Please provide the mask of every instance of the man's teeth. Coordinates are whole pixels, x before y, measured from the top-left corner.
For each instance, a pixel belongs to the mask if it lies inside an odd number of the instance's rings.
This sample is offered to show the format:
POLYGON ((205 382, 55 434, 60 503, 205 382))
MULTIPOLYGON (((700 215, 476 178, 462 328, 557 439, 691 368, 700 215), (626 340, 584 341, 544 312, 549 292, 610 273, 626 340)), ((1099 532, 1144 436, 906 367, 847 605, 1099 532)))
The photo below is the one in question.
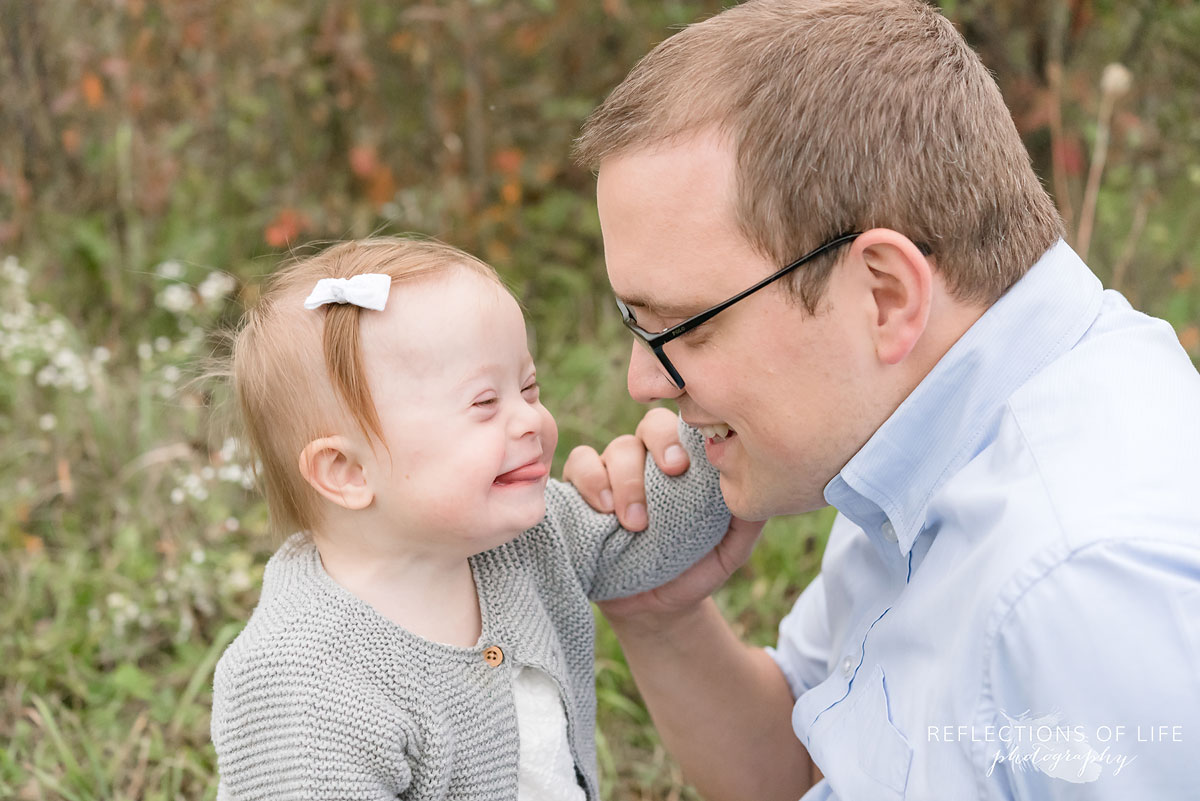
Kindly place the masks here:
POLYGON ((727 438, 730 432, 730 427, 725 424, 717 424, 713 425, 702 425, 697 428, 706 438, 718 441, 722 441, 727 438))

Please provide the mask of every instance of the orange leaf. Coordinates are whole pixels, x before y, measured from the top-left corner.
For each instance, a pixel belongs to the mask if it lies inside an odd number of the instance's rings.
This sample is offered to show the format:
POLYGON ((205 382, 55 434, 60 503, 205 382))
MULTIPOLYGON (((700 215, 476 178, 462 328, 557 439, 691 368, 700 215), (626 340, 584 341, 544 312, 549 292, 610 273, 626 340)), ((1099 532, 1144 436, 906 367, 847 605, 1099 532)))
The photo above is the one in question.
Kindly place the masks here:
POLYGON ((519 150, 515 148, 505 148, 494 152, 492 159, 493 167, 498 171, 505 174, 510 175, 517 173, 520 169, 524 159, 524 154, 519 150))
POLYGON ((367 190, 367 196, 371 203, 377 207, 381 206, 394 198, 396 190, 396 182, 391 167, 386 165, 379 165, 370 178, 367 190))
POLYGON ((306 217, 295 209, 286 208, 281 210, 274 220, 267 227, 264 232, 264 238, 269 245, 275 248, 285 248, 303 232, 309 230, 310 224, 306 217))
POLYGON ((91 72, 85 72, 81 79, 81 90, 87 104, 90 108, 97 108, 103 104, 105 95, 104 87, 100 78, 95 74, 91 72))
POLYGON ((23 535, 23 543, 26 553, 30 555, 36 555, 41 554, 44 550, 44 542, 40 537, 33 535, 23 535))
POLYGON ((56 471, 59 484, 59 488, 62 494, 66 499, 71 500, 74 495, 74 489, 69 460, 61 458, 57 460, 56 471))
POLYGON ((200 49, 207 37, 207 30, 204 21, 200 19, 193 19, 184 26, 182 39, 185 47, 189 49, 200 49))
POLYGON ((630 17, 630 10, 623 0, 603 0, 602 6, 606 14, 614 19, 625 20, 630 17))
POLYGON ((61 140, 64 151, 68 154, 73 156, 78 154, 81 143, 81 135, 77 128, 67 128, 62 131, 61 136, 61 140))
POLYGON ((412 42, 413 38, 412 33, 405 31, 401 31, 392 35, 389 40, 389 45, 392 50, 396 52, 401 52, 408 48, 412 42))
POLYGON ((510 181, 503 186, 501 190, 501 196, 505 203, 509 205, 516 205, 521 200, 521 189, 519 184, 514 181, 510 181))
POLYGON ((1195 274, 1193 271, 1184 269, 1172 277, 1172 285, 1179 290, 1185 290, 1193 285, 1195 278, 1195 274))
POLYGON ((1191 324, 1179 333, 1179 340, 1184 349, 1190 353, 1195 354, 1200 348, 1200 327, 1191 324))
POLYGON ((349 153, 349 161, 352 172, 356 177, 368 179, 375 173, 379 165, 377 149, 372 145, 363 144, 352 147, 349 153))
POLYGON ((519 27, 515 33, 514 40, 519 51, 525 55, 531 55, 537 52, 541 47, 544 37, 541 29, 531 24, 527 24, 519 27))
POLYGON ((1062 165, 1064 172, 1068 175, 1079 175, 1083 172, 1085 165, 1084 151, 1078 139, 1067 137, 1060 141, 1056 147, 1056 155, 1062 165))

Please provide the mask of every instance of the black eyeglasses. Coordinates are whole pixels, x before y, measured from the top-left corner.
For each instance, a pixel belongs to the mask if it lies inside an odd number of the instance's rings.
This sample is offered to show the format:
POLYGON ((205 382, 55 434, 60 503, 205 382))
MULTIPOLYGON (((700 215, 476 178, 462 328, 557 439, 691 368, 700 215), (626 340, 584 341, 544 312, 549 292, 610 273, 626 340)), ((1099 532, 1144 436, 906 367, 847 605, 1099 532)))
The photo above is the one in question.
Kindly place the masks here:
POLYGON ((651 333, 638 326, 634 314, 624 302, 617 298, 616 302, 622 316, 624 325, 654 354, 674 383, 680 389, 684 389, 685 382, 664 352, 664 345, 703 324, 725 309, 825 253, 835 249, 854 240, 862 232, 857 232, 838 236, 799 258, 768 277, 730 298, 695 315, 668 329, 658 333, 651 333))

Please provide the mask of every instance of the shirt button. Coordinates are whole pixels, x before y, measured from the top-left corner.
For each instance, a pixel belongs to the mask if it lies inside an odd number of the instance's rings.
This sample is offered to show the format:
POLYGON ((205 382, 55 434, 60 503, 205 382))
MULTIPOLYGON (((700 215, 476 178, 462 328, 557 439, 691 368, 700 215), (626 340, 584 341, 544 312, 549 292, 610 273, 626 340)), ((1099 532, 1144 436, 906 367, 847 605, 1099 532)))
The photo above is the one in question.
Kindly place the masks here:
POLYGON ((894 543, 898 541, 898 538, 893 524, 889 521, 885 521, 881 527, 881 532, 884 538, 888 541, 894 543))
POLYGON ((483 654, 484 659, 487 664, 492 667, 496 667, 502 663, 504 658, 503 650, 496 646, 490 646, 484 649, 483 654))
POLYGON ((844 676, 849 677, 852 675, 854 666, 852 658, 850 656, 846 656, 842 663, 842 669, 844 676))

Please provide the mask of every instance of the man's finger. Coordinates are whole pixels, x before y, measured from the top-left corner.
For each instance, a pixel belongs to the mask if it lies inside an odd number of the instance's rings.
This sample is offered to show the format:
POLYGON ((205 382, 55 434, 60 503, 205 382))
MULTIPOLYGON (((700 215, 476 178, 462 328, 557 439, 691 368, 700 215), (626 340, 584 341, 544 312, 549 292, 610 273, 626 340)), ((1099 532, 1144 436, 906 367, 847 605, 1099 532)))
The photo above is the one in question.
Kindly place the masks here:
POLYGON ((665 408, 658 407, 649 410, 637 427, 636 434, 653 457, 656 464, 662 472, 668 475, 678 475, 684 473, 691 464, 687 453, 680 443, 678 432, 678 419, 675 413, 665 408))
POLYGON ((615 511, 622 526, 631 531, 643 531, 648 524, 644 480, 645 458, 646 451, 640 440, 632 435, 624 435, 612 441, 601 456, 607 471, 612 490, 615 511))
POLYGON ((563 480, 575 486, 584 500, 597 511, 611 513, 614 509, 612 492, 606 467, 600 455, 591 446, 579 445, 570 452, 563 469, 563 480))

